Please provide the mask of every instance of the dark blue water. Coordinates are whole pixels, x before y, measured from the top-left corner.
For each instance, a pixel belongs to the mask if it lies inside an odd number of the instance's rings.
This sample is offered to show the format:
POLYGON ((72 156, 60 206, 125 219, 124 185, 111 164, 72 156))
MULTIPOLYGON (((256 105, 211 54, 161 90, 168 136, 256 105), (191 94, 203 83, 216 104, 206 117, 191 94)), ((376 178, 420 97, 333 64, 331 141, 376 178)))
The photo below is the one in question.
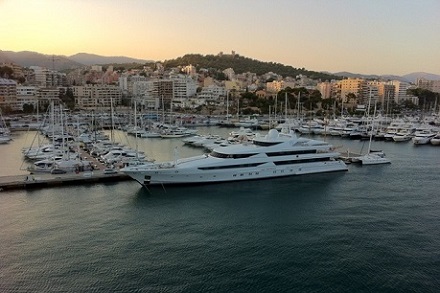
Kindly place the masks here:
MULTIPOLYGON (((401 144, 377 142, 374 147, 383 149, 392 161, 392 165, 376 166, 350 166, 348 172, 305 176, 282 179, 199 186, 155 188, 148 191, 134 182, 55 188, 41 190, 0 192, 0 292, 438 292, 440 287, 440 148, 431 146, 414 147, 410 142, 401 144)), ((341 144, 353 150, 361 147, 360 142, 334 140, 335 145, 341 144)))

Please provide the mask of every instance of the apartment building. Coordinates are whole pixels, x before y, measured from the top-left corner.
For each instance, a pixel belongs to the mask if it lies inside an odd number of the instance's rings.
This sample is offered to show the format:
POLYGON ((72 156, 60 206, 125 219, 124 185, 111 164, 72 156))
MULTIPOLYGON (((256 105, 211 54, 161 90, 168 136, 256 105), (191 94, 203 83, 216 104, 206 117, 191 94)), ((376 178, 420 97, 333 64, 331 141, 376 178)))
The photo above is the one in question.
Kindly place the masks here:
POLYGON ((266 83, 266 87, 267 91, 274 93, 276 93, 288 87, 293 88, 295 88, 296 84, 294 81, 276 80, 274 80, 274 81, 266 83))
POLYGON ((67 78, 65 74, 47 69, 47 68, 36 66, 31 66, 30 69, 32 70, 31 75, 27 81, 33 85, 39 86, 43 88, 61 86, 67 84, 67 78))
POLYGON ((212 104, 221 104, 226 96, 227 92, 225 87, 214 85, 209 85, 211 86, 203 87, 200 93, 196 96, 200 99, 204 99, 207 103, 212 104))
POLYGON ((109 108, 112 104, 117 105, 121 103, 122 96, 122 92, 120 88, 115 85, 99 84, 89 84, 82 86, 73 86, 72 88, 75 99, 75 104, 80 108, 95 108, 102 107, 109 108))
POLYGON ((16 91, 17 84, 14 80, 2 78, 0 78, 0 106, 7 107, 9 107, 14 110, 17 108, 16 101, 17 103, 16 95, 17 97, 17 89, 16 91))
POLYGON ((381 82, 378 87, 378 99, 379 103, 381 103, 383 109, 386 109, 388 105, 389 107, 390 101, 394 101, 395 91, 395 86, 391 84, 389 84, 385 82, 381 82))
POLYGON ((333 84, 327 81, 326 82, 322 82, 317 85, 317 89, 321 94, 321 98, 324 99, 328 99, 332 97, 333 88, 333 84))
POLYGON ((417 105, 418 103, 418 98, 411 95, 408 95, 408 89, 413 88, 413 87, 410 83, 397 80, 394 80, 387 83, 394 86, 394 102, 396 103, 400 103, 406 100, 410 100, 411 101, 415 104, 417 105))
POLYGON ((133 96, 135 96, 144 107, 150 107, 152 106, 161 108, 162 104, 167 108, 168 108, 172 100, 177 100, 181 101, 196 96, 197 88, 197 84, 193 79, 188 76, 177 75, 169 79, 157 79, 145 81, 137 81, 133 83, 133 96))
POLYGON ((27 86, 17 85, 17 102, 21 110, 22 108, 23 110, 23 105, 27 104, 28 105, 32 105, 36 107, 38 103, 38 97, 39 87, 33 86, 27 86))
POLYGON ((348 103, 347 96, 347 95, 351 93, 357 95, 355 96, 359 99, 357 100, 363 100, 365 91, 367 84, 365 80, 360 78, 349 78, 336 82, 339 86, 340 91, 340 95, 339 99, 344 103, 348 103))
POLYGON ((433 92, 440 93, 440 80, 430 80, 423 78, 421 78, 416 80, 416 86, 419 88, 425 89, 433 92))
POLYGON ((227 78, 227 79, 231 81, 235 79, 235 72, 232 68, 228 68, 224 70, 223 71, 223 72, 227 78))

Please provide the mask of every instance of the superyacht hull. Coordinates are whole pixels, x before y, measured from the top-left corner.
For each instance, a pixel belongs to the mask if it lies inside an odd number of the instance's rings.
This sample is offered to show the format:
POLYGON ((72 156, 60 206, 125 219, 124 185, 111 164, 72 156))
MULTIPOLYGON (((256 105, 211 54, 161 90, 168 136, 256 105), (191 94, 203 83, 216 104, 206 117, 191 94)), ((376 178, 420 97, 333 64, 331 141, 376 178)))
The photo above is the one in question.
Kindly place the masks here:
POLYGON ((256 135, 252 143, 235 144, 214 149, 212 153, 183 159, 177 159, 173 162, 153 163, 141 166, 127 167, 120 170, 144 186, 153 185, 217 183, 222 182, 264 179, 297 175, 342 171, 346 171, 347 167, 343 161, 335 159, 341 154, 334 151, 332 146, 325 142, 304 138, 298 138, 292 131, 288 134, 272 129, 263 137, 256 135))
POLYGON ((232 170, 228 169, 201 170, 198 168, 186 168, 184 169, 171 167, 171 168, 154 169, 132 168, 126 168, 122 171, 144 186, 153 185, 165 185, 176 184, 180 185, 189 184, 202 184, 263 179, 300 175, 331 172, 347 171, 348 169, 345 163, 339 160, 332 160, 323 162, 299 163, 289 165, 277 166, 272 163, 266 163, 257 167, 244 167, 232 170))

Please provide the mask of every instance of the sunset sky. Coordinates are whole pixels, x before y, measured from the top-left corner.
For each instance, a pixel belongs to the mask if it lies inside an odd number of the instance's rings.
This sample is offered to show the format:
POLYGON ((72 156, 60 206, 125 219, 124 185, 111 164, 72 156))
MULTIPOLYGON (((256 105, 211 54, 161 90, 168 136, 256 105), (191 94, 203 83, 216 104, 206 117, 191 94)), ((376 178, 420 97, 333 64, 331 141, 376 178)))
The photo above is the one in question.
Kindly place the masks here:
POLYGON ((344 71, 366 74, 391 74, 402 75, 413 72, 425 72, 440 74, 440 0, 434 0, 283 0, 265 1, 259 0, 0 0, 0 50, 15 51, 34 51, 45 54, 68 55, 84 52, 108 56, 124 56, 159 61, 176 58, 188 53, 211 54, 235 52, 243 56, 262 61, 281 63, 310 70, 335 72, 344 71))

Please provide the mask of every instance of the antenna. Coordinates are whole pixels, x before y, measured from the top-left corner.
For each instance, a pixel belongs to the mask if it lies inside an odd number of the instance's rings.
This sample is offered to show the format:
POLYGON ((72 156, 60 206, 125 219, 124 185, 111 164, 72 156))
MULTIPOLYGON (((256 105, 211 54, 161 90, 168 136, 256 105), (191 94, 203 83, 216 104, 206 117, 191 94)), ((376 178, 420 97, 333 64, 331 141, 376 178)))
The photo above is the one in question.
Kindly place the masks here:
POLYGON ((56 55, 52 55, 51 59, 52 63, 52 70, 55 71, 55 61, 57 61, 61 59, 57 57, 56 59, 55 56, 56 55))
POLYGON ((51 85, 54 86, 55 86, 55 78, 54 74, 55 70, 55 61, 60 60, 60 58, 56 57, 54 56, 56 55, 52 55, 50 58, 50 59, 52 62, 52 66, 51 81, 51 85))

